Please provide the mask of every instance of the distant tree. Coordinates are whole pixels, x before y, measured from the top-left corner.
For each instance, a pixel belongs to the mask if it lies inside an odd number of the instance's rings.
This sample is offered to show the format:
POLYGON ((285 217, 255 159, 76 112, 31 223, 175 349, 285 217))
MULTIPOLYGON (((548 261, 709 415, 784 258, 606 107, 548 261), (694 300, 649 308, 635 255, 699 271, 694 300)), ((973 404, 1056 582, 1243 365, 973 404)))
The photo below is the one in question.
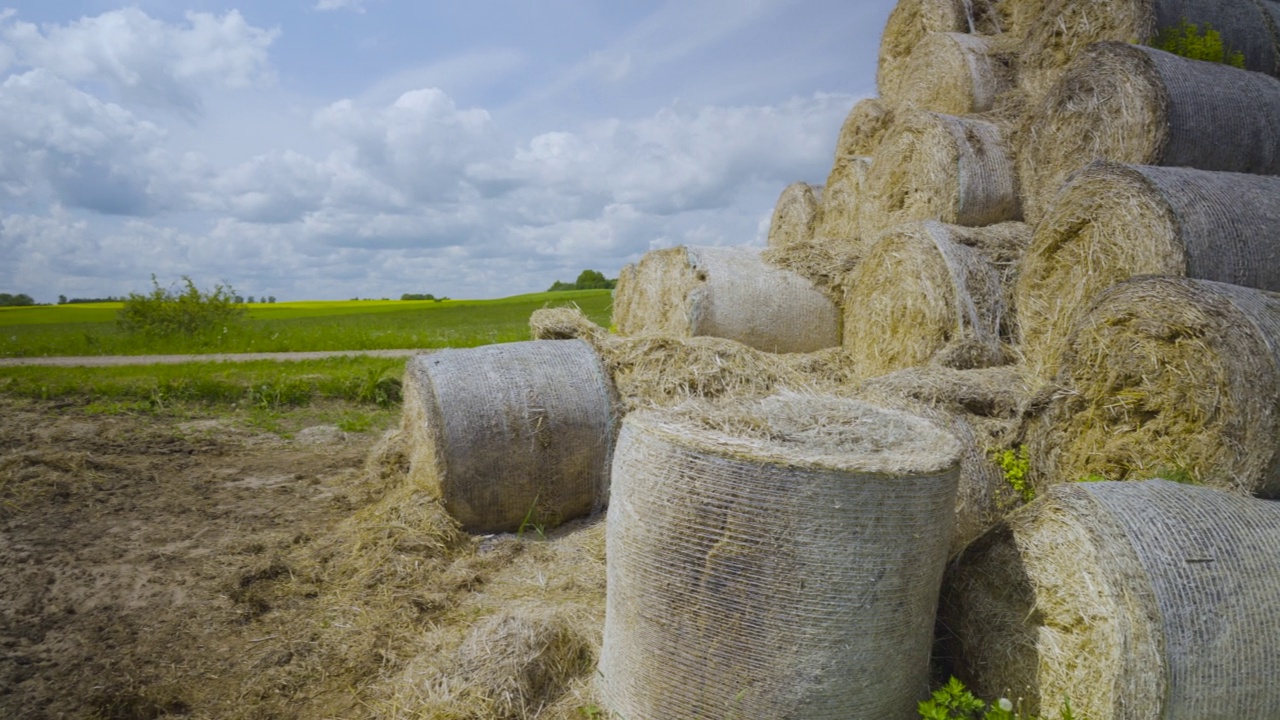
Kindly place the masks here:
POLYGON ((272 304, 276 303, 276 297, 274 296, 268 296, 268 297, 266 301, 267 303, 272 304))
POLYGON ((236 295, 234 297, 234 302, 237 304, 244 304, 245 300, 244 296, 236 295))
POLYGON ((63 295, 59 295, 58 298, 58 304, 60 305, 67 304, 68 301, 67 296, 63 295))
POLYGON ((548 291, 552 292, 572 290, 603 289, 613 289, 616 285, 617 279, 608 279, 600 272, 588 269, 581 272, 575 283, 566 283, 556 280, 548 291))
POLYGON ((20 293, 15 295, 7 293, 0 293, 0 306, 28 306, 35 305, 34 299, 30 296, 24 293, 20 293))
POLYGON ((412 293, 405 293, 399 298, 403 301, 435 301, 438 299, 432 294, 428 293, 424 294, 412 293))
POLYGON ((253 296, 248 296, 247 301, 248 304, 254 304, 255 302, 255 297, 253 296))

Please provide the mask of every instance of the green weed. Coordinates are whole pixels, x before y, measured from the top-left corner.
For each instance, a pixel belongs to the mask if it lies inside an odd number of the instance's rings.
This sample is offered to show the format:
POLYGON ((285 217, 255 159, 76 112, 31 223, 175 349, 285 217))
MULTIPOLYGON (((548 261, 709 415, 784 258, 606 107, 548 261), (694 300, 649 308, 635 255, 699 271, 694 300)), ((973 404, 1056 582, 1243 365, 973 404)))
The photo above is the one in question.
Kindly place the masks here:
MULTIPOLYGON (((1015 703, 1006 698, 1001 698, 990 704, 976 697, 954 676, 947 683, 933 692, 930 699, 918 703, 918 713, 923 720, 1039 720, 1039 718, 1023 710, 1021 706, 1021 700, 1015 703)), ((1060 709, 1060 720, 1077 720, 1074 715, 1068 697, 1060 709)))
POLYGON ((1024 502, 1031 502, 1035 497, 1035 492, 1027 477, 1030 467, 1029 451, 1026 445, 1020 445, 1016 450, 1008 449, 993 453, 992 459, 1003 471, 1005 480, 1013 489, 1019 493, 1024 502))
POLYGON ((1178 25, 1161 29, 1155 40, 1154 47, 1174 54, 1192 59, 1221 63, 1243 69, 1245 65, 1244 53, 1226 50, 1219 32, 1213 29, 1209 23, 1205 23, 1203 34, 1195 24, 1190 23, 1184 18, 1178 25))
POLYGON ((209 291, 200 290, 189 276, 182 276, 182 290, 161 287, 153 273, 151 277, 153 288, 149 294, 130 293, 117 315, 117 326, 126 334, 157 338, 177 336, 192 337, 217 333, 220 327, 223 334, 239 324, 246 314, 243 305, 236 302, 233 288, 219 284, 209 291))

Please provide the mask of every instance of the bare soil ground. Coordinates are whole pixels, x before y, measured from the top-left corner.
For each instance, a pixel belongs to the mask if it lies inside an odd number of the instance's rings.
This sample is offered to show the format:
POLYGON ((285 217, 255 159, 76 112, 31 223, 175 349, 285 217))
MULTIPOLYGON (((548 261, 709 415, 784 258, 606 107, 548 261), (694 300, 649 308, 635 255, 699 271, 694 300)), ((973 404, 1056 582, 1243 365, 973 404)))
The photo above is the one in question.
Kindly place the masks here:
POLYGON ((324 425, 303 429, 289 439, 254 429, 237 417, 91 416, 79 408, 0 397, 0 718, 162 718, 595 717, 589 687, 603 600, 603 541, 598 522, 567 528, 547 538, 469 537, 457 531, 432 501, 404 483, 404 456, 394 435, 348 434, 324 425))

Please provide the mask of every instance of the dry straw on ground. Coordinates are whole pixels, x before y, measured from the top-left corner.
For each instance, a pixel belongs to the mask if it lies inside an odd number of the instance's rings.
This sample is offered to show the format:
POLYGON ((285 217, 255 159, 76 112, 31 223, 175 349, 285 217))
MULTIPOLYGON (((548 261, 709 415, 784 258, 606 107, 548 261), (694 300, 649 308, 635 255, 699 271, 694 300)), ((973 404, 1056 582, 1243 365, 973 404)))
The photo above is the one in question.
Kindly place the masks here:
POLYGON ((994 123, 974 117, 960 117, 920 111, 898 112, 894 128, 876 151, 862 190, 860 226, 863 234, 877 233, 902 223, 932 219, 959 225, 978 226, 1019 219, 1021 215, 1013 159, 1004 130, 994 123))
POLYGON ((837 139, 833 168, 842 158, 869 157, 878 146, 885 133, 893 126, 894 112, 881 99, 868 97, 857 102, 846 117, 843 123, 837 139))
POLYGON ((527 522, 553 525, 590 513, 605 501, 614 428, 613 388, 595 349, 585 342, 545 340, 459 350, 448 349, 411 359, 406 370, 404 410, 410 441, 411 477, 416 485, 432 492, 464 527, 473 531, 514 531, 527 522))
POLYGON ((610 710, 626 718, 784 717, 827 718, 912 718, 925 683, 938 586, 950 536, 959 449, 955 440, 925 420, 853 401, 792 395, 745 403, 633 414, 625 420, 615 464, 614 498, 608 520, 608 576, 605 630, 600 664, 601 694, 610 710))
POLYGON ((1057 382, 1059 391, 1029 425, 1027 432, 1033 478, 1037 486, 1069 482, 1090 475, 1116 480, 1172 473, 1210 486, 1269 497, 1280 497, 1280 295, 1207 281, 1150 277, 1128 280, 1103 293, 1070 335, 1057 382))
POLYGON ((853 272, 844 304, 844 347, 861 374, 869 377, 932 361, 961 369, 1003 364, 1010 325, 1006 290, 1015 263, 1030 239, 1029 227, 1021 223, 1007 223, 981 228, 967 228, 930 221, 900 225, 882 234, 853 272))
POLYGON ((954 554, 1022 503, 1019 494, 1006 482, 1003 470, 993 461, 993 454, 1009 447, 1020 426, 1021 416, 1029 395, 1015 368, 1005 367, 963 371, 937 367, 922 367, 898 371, 868 380, 854 391, 853 396, 874 404, 910 413, 933 421, 957 438, 962 448, 954 527, 949 553, 954 554))
POLYGON ((668 407, 692 400, 713 401, 734 398, 760 398, 786 389, 841 394, 847 394, 858 381, 846 356, 838 347, 810 353, 774 354, 754 349, 737 342, 713 337, 680 338, 658 335, 630 337, 611 335, 585 317, 577 308, 535 311, 531 324, 541 315, 574 313, 580 317, 570 320, 561 318, 557 324, 563 328, 578 328, 575 336, 590 342, 600 355, 615 385, 623 411, 647 408, 668 407))
POLYGON ((881 37, 877 70, 877 84, 883 95, 886 88, 897 87, 908 65, 911 52, 931 33, 976 33, 990 35, 1001 32, 1008 23, 1008 18, 1001 13, 1001 3, 988 0, 899 0, 890 14, 881 37))
POLYGON ((1187 276, 1270 290, 1280 290, 1280 268, 1272 261, 1280 244, 1280 178, 1185 169, 1096 163, 1073 177, 1037 228, 1020 271, 1016 292, 1022 351, 1032 374, 1047 379, 1055 373, 1063 341, 1079 315, 1087 310, 1094 295, 1115 283, 1135 275, 1187 276))
POLYGON ((1029 711, 1052 717, 1069 699, 1074 716, 1102 720, 1154 718, 1259 718, 1272 716, 1280 703, 1280 688, 1271 678, 1280 636, 1275 589, 1280 582, 1280 556, 1275 551, 1275 539, 1280 532, 1280 504, 1234 496, 1210 489, 1153 480, 1128 483, 1083 483, 1057 487, 975 543, 949 568, 942 605, 943 624, 954 636, 958 675, 982 697, 1022 697, 1029 711))
POLYGON ((1081 2, 1077 0, 1045 0, 1043 10, 1027 30, 1021 58, 1021 81, 1030 92, 1038 96, 1048 90, 1062 72, 1062 68, 1092 44, 1105 41, 1146 43, 1152 41, 1162 29, 1175 27, 1185 20, 1203 29, 1206 24, 1219 32, 1226 50, 1243 53, 1247 70, 1280 76, 1280 6, 1268 0, 1109 0, 1105 2, 1081 2))
POLYGON ((828 177, 822 205, 814 226, 813 237, 818 240, 829 239, 857 240, 863 237, 859 223, 860 203, 862 188, 871 164, 871 158, 858 156, 844 156, 837 158, 828 177))
POLYGON ((860 259, 864 250, 862 241, 857 238, 816 238, 810 241, 779 248, 767 248, 761 258, 770 265, 793 272, 807 279, 838 306, 843 301, 853 271, 860 259))
POLYGON ((1105 43, 1090 47, 1069 65, 1060 81, 1025 115, 1019 138, 1018 161, 1027 217, 1039 220, 1069 174, 1096 159, 1144 165, 1163 165, 1270 175, 1280 174, 1280 80, 1217 63, 1190 60, 1158 50, 1121 43, 1105 43))
POLYGON ((727 338, 761 350, 783 353, 808 352, 839 345, 839 312, 831 300, 801 275, 764 263, 759 249, 745 247, 689 248, 682 247, 649 252, 632 270, 622 273, 615 293, 614 318, 618 331, 625 335, 660 334, 678 337, 707 336, 727 338))
POLYGON ((994 38, 962 33, 930 33, 916 45, 898 75, 896 85, 880 85, 880 92, 885 101, 897 107, 911 107, 954 115, 987 112, 995 106, 997 97, 1013 89, 1016 83, 1011 53, 1002 51, 994 38))
POLYGON ((769 248, 782 247, 812 240, 815 226, 823 198, 823 187, 810 185, 803 182, 796 182, 784 189, 776 203, 768 235, 767 244, 769 248))

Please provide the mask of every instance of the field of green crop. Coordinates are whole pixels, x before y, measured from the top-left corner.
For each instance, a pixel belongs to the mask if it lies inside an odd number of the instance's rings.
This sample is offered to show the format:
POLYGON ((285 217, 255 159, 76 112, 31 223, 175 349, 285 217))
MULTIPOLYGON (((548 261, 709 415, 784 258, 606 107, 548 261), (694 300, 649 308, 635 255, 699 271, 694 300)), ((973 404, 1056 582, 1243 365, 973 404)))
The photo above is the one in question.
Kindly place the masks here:
POLYGON ((209 337, 142 338, 122 333, 114 323, 120 303, 0 308, 0 357, 267 352, 462 347, 529 339, 528 318, 535 309, 575 304, 594 321, 608 327, 611 309, 611 293, 607 290, 586 290, 523 295, 493 300, 299 302, 250 305, 247 321, 209 337))

